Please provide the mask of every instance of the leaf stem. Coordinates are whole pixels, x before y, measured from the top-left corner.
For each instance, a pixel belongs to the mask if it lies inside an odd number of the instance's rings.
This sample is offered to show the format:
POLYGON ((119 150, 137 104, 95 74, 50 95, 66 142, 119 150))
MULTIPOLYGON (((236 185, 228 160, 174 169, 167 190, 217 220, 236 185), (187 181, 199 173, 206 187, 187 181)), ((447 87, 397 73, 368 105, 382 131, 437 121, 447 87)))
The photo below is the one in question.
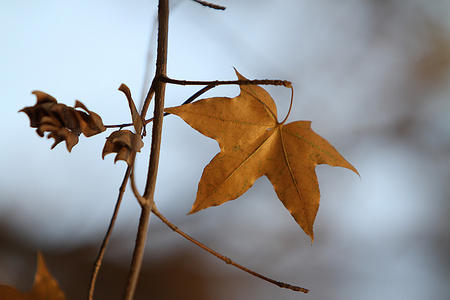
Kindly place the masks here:
POLYGON ((293 97, 294 91, 292 85, 291 88, 291 92, 290 105, 287 113, 285 117, 281 123, 279 124, 284 124, 287 120, 291 112, 292 107, 293 103, 293 97))
MULTIPOLYGON (((141 206, 141 213, 136 241, 126 287, 123 299, 128 300, 133 299, 142 263, 147 235, 150 216, 154 200, 154 195, 159 161, 163 116, 165 92, 165 83, 158 80, 153 80, 152 84, 155 95, 154 120, 153 121, 151 151, 146 185, 143 197, 145 202, 141 206)), ((167 61, 168 30, 169 8, 169 0, 159 0, 158 11, 158 41, 157 50, 156 71, 155 78, 163 77, 166 75, 167 61)), ((148 108, 149 97, 147 97, 140 117, 145 118, 146 107, 148 108)), ((153 92, 151 87, 148 96, 153 92)))
POLYGON ((126 186, 132 167, 128 166, 124 175, 119 191, 118 198, 116 202, 114 210, 107 230, 98 253, 91 276, 88 293, 88 299, 91 300, 93 299, 96 281, 101 267, 105 252, 115 224, 123 197, 126 186))
POLYGON ((195 244, 204 250, 208 252, 226 263, 238 268, 252 275, 271 283, 276 285, 281 288, 284 288, 299 292, 308 293, 309 291, 308 289, 275 280, 258 273, 250 269, 235 262, 229 258, 214 250, 203 244, 181 230, 162 215, 154 205, 152 208, 152 212, 165 224, 174 231, 189 241, 195 244))
POLYGON ((267 79, 259 80, 243 80, 221 81, 217 80, 213 81, 197 81, 179 80, 170 78, 166 76, 161 76, 159 79, 160 81, 172 84, 181 85, 210 85, 214 86, 223 85, 267 85, 284 86, 289 88, 293 85, 290 81, 282 80, 271 80, 267 79))

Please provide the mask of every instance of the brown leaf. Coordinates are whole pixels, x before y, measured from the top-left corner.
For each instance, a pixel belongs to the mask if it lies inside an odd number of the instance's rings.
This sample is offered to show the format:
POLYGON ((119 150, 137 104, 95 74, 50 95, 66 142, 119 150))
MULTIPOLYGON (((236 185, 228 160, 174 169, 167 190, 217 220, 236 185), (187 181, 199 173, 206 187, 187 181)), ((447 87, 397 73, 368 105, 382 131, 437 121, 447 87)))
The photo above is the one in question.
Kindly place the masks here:
POLYGON ((131 114, 133 123, 136 133, 134 133, 128 130, 119 130, 114 132, 107 138, 102 153, 102 158, 111 153, 117 153, 114 162, 121 160, 125 161, 130 166, 133 162, 136 152, 140 152, 140 150, 143 146, 143 142, 140 134, 143 124, 142 119, 136 108, 129 89, 123 82, 119 88, 119 90, 123 92, 127 99, 131 114))
POLYGON ((41 120, 43 116, 48 116, 50 107, 57 103, 56 99, 50 95, 40 91, 35 91, 31 92, 37 97, 37 103, 32 107, 26 107, 19 111, 26 113, 30 119, 30 126, 34 128, 38 128, 40 124, 41 120))
POLYGON ((102 152, 102 158, 111 153, 117 153, 114 162, 121 160, 125 161, 129 165, 133 164, 134 154, 140 151, 144 144, 139 134, 136 134, 128 130, 119 130, 113 132, 107 139, 102 152))
MULTIPOLYGON (((190 213, 196 212, 207 207, 219 205, 230 200, 236 199, 249 189, 258 178, 264 175, 270 180, 279 198, 303 230, 313 239, 313 226, 319 205, 320 195, 315 169, 317 164, 345 167, 357 173, 356 169, 340 155, 336 149, 311 129, 309 121, 297 121, 285 125, 278 122, 276 106, 270 95, 262 87, 251 85, 240 85, 241 94, 234 98, 217 97, 200 100, 194 103, 165 109, 165 111, 179 116, 196 130, 218 142, 221 150, 204 169, 198 188, 197 197, 190 213)), ((239 80, 246 79, 236 71, 239 80)))
POLYGON ((32 93, 37 96, 37 101, 35 105, 31 107, 26 107, 19 111, 24 112, 28 115, 30 121, 30 126, 36 129, 39 136, 43 137, 45 132, 49 132, 47 138, 54 138, 55 141, 51 148, 53 148, 62 141, 66 141, 66 146, 69 152, 78 142, 78 137, 82 132, 87 138, 106 130, 99 115, 87 109, 85 105, 76 100, 75 107, 84 109, 80 111, 66 105, 58 103, 55 98, 41 91, 33 91, 32 93))
POLYGON ((1 285, 0 283, 0 299, 5 300, 33 300, 29 295, 21 292, 12 287, 5 285, 1 285))
POLYGON ((86 113, 81 111, 75 110, 76 114, 75 114, 80 124, 80 129, 83 134, 88 137, 95 135, 106 130, 101 118, 99 115, 92 111, 88 110, 86 106, 80 101, 76 100, 75 104, 75 108, 81 108, 86 111, 86 113))
POLYGON ((35 276, 34 283, 31 292, 29 293, 32 299, 41 300, 64 300, 65 296, 59 287, 57 281, 52 277, 47 268, 44 261, 42 255, 38 252, 37 270, 35 276))
POLYGON ((131 93, 129 89, 126 85, 122 83, 118 90, 122 91, 124 93, 127 99, 129 106, 132 118, 132 120, 136 133, 140 133, 141 130, 143 125, 142 119, 136 108, 135 104, 132 98, 131 93))
POLYGON ((12 287, 4 285, 0 285, 0 299, 3 300, 65 300, 65 296, 59 287, 57 282, 51 275, 48 270, 43 259, 42 255, 38 252, 37 263, 37 268, 36 272, 33 286, 31 291, 27 293, 23 293, 19 291, 12 287))
POLYGON ((56 145, 65 140, 68 151, 70 152, 73 147, 78 143, 78 134, 76 134, 72 131, 66 128, 58 119, 49 117, 50 116, 44 116, 41 121, 41 124, 37 130, 40 135, 43 136, 45 131, 50 132, 46 138, 54 138, 55 142, 51 147, 52 150, 56 145))

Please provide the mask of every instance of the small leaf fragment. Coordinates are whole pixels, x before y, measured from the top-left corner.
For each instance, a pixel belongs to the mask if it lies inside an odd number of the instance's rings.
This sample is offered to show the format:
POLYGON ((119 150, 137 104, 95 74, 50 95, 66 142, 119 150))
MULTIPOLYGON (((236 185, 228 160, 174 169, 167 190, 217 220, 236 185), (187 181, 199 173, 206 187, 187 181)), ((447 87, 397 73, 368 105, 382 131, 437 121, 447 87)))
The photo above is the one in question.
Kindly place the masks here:
POLYGON ((107 139, 104 146, 102 153, 102 158, 111 153, 117 153, 114 162, 121 160, 125 161, 129 166, 133 163, 135 153, 140 151, 144 144, 139 134, 136 134, 128 130, 118 130, 111 133, 111 134, 107 139))
POLYGON ((75 108, 81 108, 86 111, 84 112, 76 110, 76 116, 80 124, 80 129, 83 134, 88 137, 95 135, 106 130, 104 125, 100 116, 94 112, 87 109, 87 107, 80 101, 76 100, 75 104, 75 108))
POLYGON ((0 299, 5 300, 33 300, 29 295, 25 294, 10 286, 0 284, 0 299))
POLYGON ((33 106, 24 108, 19 112, 25 112, 30 120, 30 126, 35 128, 39 136, 43 137, 45 132, 49 132, 47 138, 54 138, 54 143, 52 149, 62 141, 66 141, 66 146, 69 152, 78 142, 78 137, 82 132, 87 138, 106 130, 100 116, 93 112, 88 110, 84 104, 77 100, 75 104, 75 108, 57 102, 55 98, 45 92, 39 91, 32 92, 37 98, 37 103, 33 106), (78 107, 85 111, 76 110, 78 107))
POLYGON ((0 285, 0 299, 3 300, 64 300, 66 299, 64 294, 60 288, 56 280, 52 276, 48 270, 46 266, 43 258, 41 254, 42 253, 38 253, 37 260, 37 267, 34 282, 31 291, 27 293, 23 293, 12 287, 5 285, 0 285))
POLYGON ((31 107, 26 107, 19 111, 21 112, 25 112, 28 116, 30 120, 30 126, 34 128, 38 128, 40 124, 41 120, 43 116, 48 116, 50 107, 57 103, 56 99, 50 95, 44 92, 40 91, 34 91, 32 92, 37 98, 37 103, 31 107))
POLYGON ((48 116, 44 116, 41 121, 41 125, 38 130, 43 136, 45 131, 50 132, 46 138, 52 138, 55 140, 51 148, 52 149, 58 144, 63 141, 66 141, 66 146, 69 152, 71 151, 73 147, 78 143, 78 135, 72 131, 63 126, 59 120, 55 118, 52 118, 48 116))
POLYGON ((38 253, 37 266, 37 270, 35 276, 34 283, 31 292, 29 293, 32 299, 41 300, 65 300, 65 295, 61 290, 56 280, 52 277, 47 268, 41 253, 38 253))

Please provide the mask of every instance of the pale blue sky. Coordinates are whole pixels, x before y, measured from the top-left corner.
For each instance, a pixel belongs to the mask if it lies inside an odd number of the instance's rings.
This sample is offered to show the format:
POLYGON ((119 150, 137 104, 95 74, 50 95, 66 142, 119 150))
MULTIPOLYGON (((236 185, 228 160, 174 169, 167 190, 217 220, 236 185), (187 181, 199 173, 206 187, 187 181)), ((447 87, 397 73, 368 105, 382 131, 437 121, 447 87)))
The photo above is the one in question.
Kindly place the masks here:
MULTIPOLYGON (((197 218, 187 229, 238 259, 281 278, 301 282, 316 291, 310 299, 324 299, 333 294, 333 299, 444 299, 449 295, 447 268, 441 264, 431 239, 448 231, 448 201, 450 116, 448 67, 436 84, 423 83, 418 78, 414 66, 434 45, 429 33, 436 25, 449 43, 449 1, 435 1, 432 6, 420 1, 383 1, 383 5, 374 1, 282 1, 220 1, 229 8, 224 12, 211 11, 187 0, 174 1, 170 22, 168 75, 175 78, 198 80, 234 79, 234 66, 246 77, 256 79, 272 78, 291 80, 295 88, 295 104, 289 120, 312 120, 313 129, 326 138, 360 171, 361 179, 347 170, 322 166, 317 169, 322 192, 321 205, 315 226, 316 240, 312 246, 277 198, 268 180, 262 177, 243 197, 217 208, 211 208, 194 215, 186 216, 195 198, 196 188, 203 168, 218 151, 215 141, 202 136, 174 116, 165 118, 161 160, 155 199, 163 213, 181 224, 197 218), (403 135, 400 126, 405 121, 409 129, 403 135), (276 258, 273 264, 267 264, 266 257, 276 258)), ((0 216, 9 220, 19 236, 34 242, 37 248, 68 247, 87 242, 99 242, 108 222, 125 166, 121 161, 114 166, 112 155, 101 161, 101 150, 107 133, 88 139, 82 136, 70 155, 62 144, 50 151, 51 142, 38 136, 29 126, 28 118, 17 111, 36 102, 31 90, 43 90, 69 106, 79 99, 90 109, 100 114, 106 124, 127 122, 130 118, 125 98, 117 89, 122 82, 129 86, 136 101, 140 97, 149 42, 156 10, 154 1, 81 1, 67 2, 43 0, 39 1, 2 1, 0 12, 2 46, 0 50, 1 125, 3 129, 0 190, 0 216)), ((136 202, 127 191, 117 230, 128 236, 133 235, 138 213, 136 202)), ((162 255, 186 243, 175 237, 150 233, 149 255, 162 255)), ((194 92, 196 88, 168 87, 167 106, 179 105, 194 92)), ((269 288, 246 291, 255 299, 296 299, 294 295, 269 288)), ((279 88, 268 88, 279 106, 280 117, 286 113, 290 91, 279 88)), ((138 179, 143 187, 148 150, 144 150, 138 160, 138 179)), ((238 87, 216 88, 208 96, 235 96, 238 92, 238 87)), ((154 228, 162 226, 152 221, 154 228)), ((118 247, 113 253, 121 255, 118 247)))

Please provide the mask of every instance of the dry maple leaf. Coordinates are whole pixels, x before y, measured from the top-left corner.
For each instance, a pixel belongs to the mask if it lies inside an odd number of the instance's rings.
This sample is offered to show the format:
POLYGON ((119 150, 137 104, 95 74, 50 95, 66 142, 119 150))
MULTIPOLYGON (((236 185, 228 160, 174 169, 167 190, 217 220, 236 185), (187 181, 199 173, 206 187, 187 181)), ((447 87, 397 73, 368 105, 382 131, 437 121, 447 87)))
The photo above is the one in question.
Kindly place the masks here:
POLYGON ((49 132, 47 138, 54 138, 55 142, 51 147, 52 149, 62 141, 66 141, 66 146, 69 152, 78 142, 78 137, 82 132, 87 138, 106 130, 100 116, 86 108, 84 104, 77 100, 74 108, 57 102, 55 98, 45 92, 39 91, 32 92, 37 98, 37 103, 33 106, 24 108, 19 112, 25 112, 28 116, 30 120, 30 126, 36 129, 39 136, 43 137, 45 132, 49 132), (85 111, 76 110, 75 108, 80 108, 85 111))
POLYGON ((3 300, 65 300, 65 296, 59 287, 57 282, 51 275, 48 270, 43 259, 42 255, 38 252, 37 263, 37 268, 36 272, 33 286, 31 291, 27 293, 23 293, 19 291, 12 287, 4 285, 0 285, 0 299, 3 300))
MULTIPOLYGON (((272 184, 280 200, 305 232, 313 239, 313 226, 319 205, 320 195, 315 169, 317 164, 345 167, 357 173, 356 169, 340 155, 336 149, 311 129, 309 121, 298 121, 287 124, 278 122, 276 105, 270 95, 262 87, 251 85, 240 85, 241 94, 235 98, 217 97, 205 99, 189 104, 165 109, 166 112, 178 115, 194 129, 218 142, 221 150, 205 168, 198 186, 197 196, 190 213, 194 213, 205 208, 218 205, 237 198, 247 191, 259 177, 266 175, 272 184)), ((236 71, 239 80, 247 79, 236 71)))

